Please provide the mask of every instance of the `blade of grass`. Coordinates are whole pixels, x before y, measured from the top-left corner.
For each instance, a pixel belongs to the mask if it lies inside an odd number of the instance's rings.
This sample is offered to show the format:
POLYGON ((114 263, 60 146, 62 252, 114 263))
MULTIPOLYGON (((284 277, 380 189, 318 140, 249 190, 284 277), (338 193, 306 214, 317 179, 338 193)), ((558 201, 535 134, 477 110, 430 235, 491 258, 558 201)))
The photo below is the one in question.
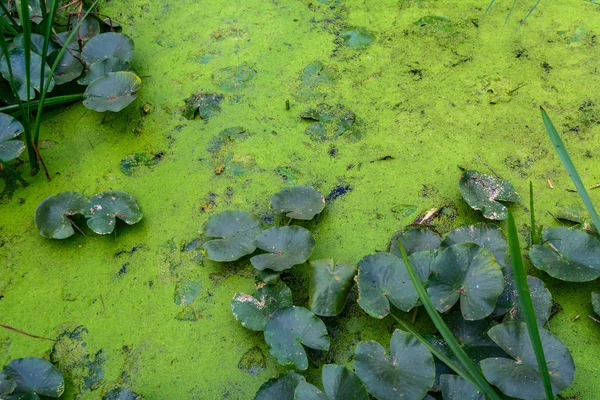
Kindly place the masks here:
POLYGON ((600 232, 600 218, 596 211, 585 187, 582 182, 561 138, 548 115, 544 109, 540 107, 541 112, 545 128, 552 143, 563 165, 574 184, 587 210, 591 217, 596 230, 600 232))
POLYGON ((508 22, 516 4, 517 0, 513 0, 513 2, 508 14, 505 20, 504 24, 505 26, 508 22))
POLYGON ((519 300, 528 331, 542 379, 547 399, 552 400, 554 398, 548 369, 540 336, 527 280, 527 276, 524 268, 517 230, 515 222, 512 214, 509 210, 508 215, 508 239, 513 269, 513 274, 517 291, 519 296, 519 300))
POLYGON ((519 26, 519 29, 526 21, 533 12, 537 7, 539 4, 541 0, 537 0, 535 4, 531 7, 529 11, 525 17, 521 22, 519 26))
POLYGON ((47 11, 46 0, 41 0, 41 7, 43 20, 45 24, 44 31, 43 40, 44 38, 43 46, 42 55, 41 53, 42 63, 40 73, 40 88, 44 87, 47 54, 50 41, 51 41, 52 29, 52 25, 58 8, 59 2, 58 0, 51 0, 51 9, 49 14, 47 11))
POLYGON ((533 197, 533 185, 531 180, 530 182, 530 209, 531 231, 531 244, 532 246, 538 243, 537 232, 535 218, 534 200, 533 197))
POLYGON ((3 1, 0 1, 0 7, 1 7, 3 12, 6 14, 10 21, 14 29, 18 32, 17 30, 19 26, 15 19, 12 16, 6 6, 5 6, 3 1))
POLYGON ((476 387, 491 400, 500 400, 500 398, 493 388, 485 379, 474 362, 468 356, 464 351, 457 340, 454 336, 441 317, 431 300, 412 265, 409 260, 404 248, 400 241, 397 242, 412 282, 423 305, 435 326, 447 343, 453 353, 463 367, 476 383, 476 387))
POLYGON ((495 1, 496 0, 491 0, 482 17, 482 21, 488 13, 491 8, 493 5, 495 1))
MULTIPOLYGON (((79 93, 81 94, 77 94, 58 96, 47 98, 44 104, 44 107, 47 107, 67 103, 78 101, 83 98, 83 93, 79 93)), ((5 113, 9 113, 14 116, 19 114, 20 108, 18 104, 14 104, 4 107, 0 107, 0 112, 5 113)), ((39 104, 39 100, 34 100, 30 103, 33 107, 37 107, 39 104)))

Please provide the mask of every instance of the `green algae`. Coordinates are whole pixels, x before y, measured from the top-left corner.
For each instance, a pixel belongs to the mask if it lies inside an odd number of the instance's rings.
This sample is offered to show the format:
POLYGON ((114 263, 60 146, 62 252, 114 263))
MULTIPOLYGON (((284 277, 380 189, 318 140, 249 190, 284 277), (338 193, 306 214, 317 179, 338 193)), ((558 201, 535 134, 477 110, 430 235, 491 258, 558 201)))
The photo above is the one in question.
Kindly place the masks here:
MULTIPOLYGON (((54 181, 23 175, 32 184, 26 189, 4 172, 0 210, 0 297, 1 322, 41 336, 56 337, 65 331, 63 323, 86 327, 87 363, 102 349, 104 375, 95 390, 83 390, 83 399, 92 399, 116 386, 125 385, 149 399, 178 398, 250 398, 268 378, 284 371, 268 353, 262 337, 244 329, 232 316, 229 304, 234 293, 253 291, 253 268, 245 262, 225 266, 205 260, 193 244, 203 221, 214 212, 237 208, 258 214, 266 225, 276 222, 268 198, 288 184, 310 185, 330 196, 326 210, 306 226, 318 241, 312 259, 331 258, 358 262, 364 255, 385 249, 389 238, 402 227, 420 217, 443 233, 481 220, 463 201, 457 187, 458 165, 507 178, 521 194, 533 179, 539 223, 549 227, 556 224, 546 212, 580 204, 568 178, 547 141, 537 108, 541 103, 550 111, 587 185, 598 183, 599 127, 593 116, 600 98, 594 84, 600 65, 592 39, 600 30, 597 4, 564 0, 541 4, 518 31, 515 17, 504 27, 506 11, 500 5, 481 21, 487 1, 469 0, 452 6, 438 2, 382 0, 376 4, 355 0, 265 2, 254 0, 205 3, 136 0, 106 3, 102 11, 118 20, 137 46, 132 65, 145 82, 132 106, 105 119, 77 104, 49 112, 40 135, 55 144, 42 151, 54 181), (33 221, 34 208, 43 198, 67 189, 94 194, 110 187, 132 193, 145 213, 143 222, 118 232, 117 238, 74 236, 59 243, 39 237, 33 221), (322 102, 345 105, 360 117, 364 126, 362 140, 312 141, 304 133, 307 125, 298 114, 322 102), (221 93, 213 75, 244 64, 257 72, 243 87, 227 93, 208 122, 183 118, 184 100, 196 93, 221 93), (121 161, 131 154, 164 150, 165 158, 145 173, 141 170, 128 177, 120 171, 121 161), (363 50, 344 46, 340 33, 353 25, 367 28, 377 39, 363 50), (255 134, 225 143, 216 161, 206 147, 225 129, 239 126, 255 134), (301 79, 306 67, 318 59, 335 79, 306 88, 301 79), (184 309, 174 303, 174 288, 187 280, 202 284, 198 297, 184 309), (242 174, 215 172, 230 151, 233 163, 251 160, 252 166, 242 174), (429 16, 446 16, 452 23, 415 25, 416 21, 429 16), (152 113, 142 111, 145 104, 153 104, 152 113)), ((572 318, 591 314, 590 293, 597 288, 595 283, 568 285, 531 270, 544 280, 562 310, 550 321, 553 332, 571 349, 577 368, 574 385, 565 393, 591 399, 597 391, 598 325, 587 318, 572 318)), ((332 339, 330 353, 308 353, 313 360, 348 365, 361 339, 388 343, 395 322, 370 320, 358 306, 354 290, 341 316, 325 321, 332 339)), ((0 364, 13 358, 49 354, 53 343, 5 331, 0 333, 0 364)), ((308 305, 309 270, 301 265, 284 278, 293 290, 295 305, 308 305)), ((318 385, 321 371, 310 367, 306 375, 318 385)), ((529 219, 523 208, 514 209, 520 225, 529 219)), ((418 315, 416 329, 428 329, 427 317, 418 315)), ((74 398, 84 386, 75 383, 65 398, 74 398)), ((518 3, 514 15, 526 15, 529 5, 518 3)), ((600 205, 600 192, 591 191, 592 199, 600 205)))

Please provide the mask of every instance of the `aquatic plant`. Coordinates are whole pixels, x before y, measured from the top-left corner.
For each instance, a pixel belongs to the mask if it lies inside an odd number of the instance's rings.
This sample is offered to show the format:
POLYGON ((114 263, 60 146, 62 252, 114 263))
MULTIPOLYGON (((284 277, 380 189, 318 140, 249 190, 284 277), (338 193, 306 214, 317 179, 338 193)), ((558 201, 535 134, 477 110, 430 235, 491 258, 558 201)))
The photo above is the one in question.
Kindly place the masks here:
POLYGON ((64 379, 60 371, 45 359, 30 357, 24 358, 14 359, 0 371, 0 398, 7 399, 28 399, 35 400, 41 398, 60 398, 65 389, 65 384, 64 379))

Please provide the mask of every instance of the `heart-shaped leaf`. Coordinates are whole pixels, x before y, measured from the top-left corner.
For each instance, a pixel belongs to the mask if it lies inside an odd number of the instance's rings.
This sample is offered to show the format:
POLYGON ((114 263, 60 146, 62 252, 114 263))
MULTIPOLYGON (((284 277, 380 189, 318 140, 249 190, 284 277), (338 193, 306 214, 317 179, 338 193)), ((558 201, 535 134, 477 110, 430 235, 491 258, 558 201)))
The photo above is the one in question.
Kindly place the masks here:
MULTIPOLYGON (((363 258, 358 265, 358 274, 356 278, 359 294, 358 304, 366 313, 375 318, 383 318, 390 313, 390 302, 395 306, 404 311, 409 311, 418 305, 419 297, 413 285, 404 262, 393 254, 380 252, 363 258)), ((421 252, 412 254, 409 258, 421 281, 426 285, 430 266, 433 256, 433 252, 421 252)))
POLYGON ((340 365, 330 364, 323 366, 322 379, 325 393, 313 385, 306 382, 300 383, 297 387, 294 394, 294 400, 368 400, 369 398, 366 389, 356 374, 345 367, 340 365))
POLYGON ((134 46, 133 41, 127 36, 121 33, 107 32, 92 37, 84 46, 82 52, 82 56, 87 63, 91 64, 102 61, 108 58, 116 58, 124 62, 130 62, 133 56, 134 46))
POLYGON ((354 364, 356 372, 371 394, 380 400, 396 400, 400 398, 413 399, 422 399, 434 383, 435 375, 435 369, 433 357, 424 345, 414 336, 406 332, 396 329, 393 334, 390 344, 390 355, 386 355, 385 349, 379 343, 372 341, 362 342, 356 347, 354 364))
POLYGON ((252 257, 250 260, 253 266, 259 270, 269 269, 273 271, 281 271, 289 269, 298 264, 304 263, 309 257, 316 243, 310 232, 304 228, 297 226, 286 226, 282 227, 273 227, 262 232, 256 240, 256 245, 259 249, 270 252, 267 254, 260 254, 252 257))
POLYGON ((115 190, 110 190, 92 196, 87 202, 84 207, 84 214, 87 220, 88 227, 97 234, 109 234, 113 232, 116 222, 116 217, 130 225, 140 222, 143 216, 135 199, 130 195, 124 192, 115 190))
POLYGON ((60 371, 49 362, 42 358, 27 358, 13 359, 2 371, 2 375, 12 379, 17 384, 9 398, 12 399, 24 399, 39 400, 40 396, 55 398, 59 398, 63 393, 65 388, 64 380, 60 371))
POLYGON ((328 400, 327 395, 320 390, 320 389, 313 385, 307 382, 301 382, 296 388, 294 394, 293 400, 328 400))
POLYGON ((271 207, 279 212, 286 213, 287 217, 300 220, 310 220, 324 209, 325 205, 325 200, 322 194, 311 187, 307 186, 295 186, 297 187, 285 188, 271 197, 271 207))
POLYGON ((183 116, 187 119, 193 119, 197 112, 201 119, 207 121, 212 117, 221 112, 221 108, 220 105, 224 99, 223 94, 213 93, 198 93, 191 95, 188 99, 184 100, 186 104, 183 111, 183 116))
POLYGON ((18 140, 13 140, 16 138, 23 132, 23 127, 20 122, 11 116, 0 112, 0 160, 6 162, 10 161, 18 157, 25 150, 25 142, 18 140))
MULTIPOLYGON (((491 358, 480 361, 480 365, 485 378, 508 396, 530 400, 545 398, 545 393, 540 373, 526 324, 522 322, 505 322, 491 329, 488 335, 513 358, 491 358)), ((545 329, 540 328, 539 332, 544 351, 554 395, 570 386, 574 378, 575 366, 568 350, 560 340, 545 329)))
MULTIPOLYGON (((43 51, 44 38, 42 35, 31 33, 31 50, 37 54, 41 56, 43 51)), ((13 40, 13 44, 15 48, 19 48, 24 49, 24 44, 23 42, 24 38, 23 34, 18 34, 20 35, 15 36, 13 40)), ((49 42, 47 53, 47 56, 58 49, 54 42, 49 42)))
POLYGON ((473 243, 460 243, 442 250, 432 263, 429 281, 428 293, 439 312, 447 312, 460 298, 460 307, 464 318, 468 320, 482 319, 491 314, 494 309, 498 296, 503 292, 504 280, 502 272, 492 253, 484 248, 473 243))
POLYGON ((236 293, 231 304, 233 315, 245 328, 257 331, 263 331, 268 320, 277 309, 286 308, 292 306, 292 295, 291 290, 281 281, 273 285, 267 285, 263 283, 259 284, 255 293, 253 296, 242 293, 236 293))
POLYGON ((585 282, 594 280, 600 277, 600 241, 594 237, 582 231, 561 227, 545 229, 541 239, 542 245, 533 245, 529 252, 530 259, 535 267, 546 272, 552 277, 566 281, 575 282, 585 282))
POLYGON ((440 379, 442 395, 444 400, 486 400, 485 395, 475 387, 467 380, 457 375, 453 375, 443 374, 440 379))
POLYGON ((291 366, 299 370, 306 370, 308 367, 308 361, 305 350, 302 345, 315 349, 322 350, 328 350, 330 343, 326 327, 324 323, 315 315, 307 309, 294 306, 277 310, 267 322, 265 327, 264 334, 265 341, 269 347, 269 351, 277 360, 282 365, 291 366))
MULTIPOLYGON (((55 85, 61 85, 70 82, 78 78, 83 71, 83 66, 69 51, 65 51, 60 60, 54 73, 55 85)), ((59 52, 58 50, 49 55, 49 63, 53 64, 58 56, 59 52)), ((78 54, 76 52, 72 51, 74 54, 78 54)))
POLYGON ((103 396, 101 400, 144 400, 143 397, 134 392, 127 388, 115 388, 110 391, 103 396))
POLYGON ((600 316, 600 292, 593 292, 591 298, 592 296, 592 306, 595 313, 599 316, 600 316))
POLYGON ((352 47, 361 49, 366 47, 370 45, 375 39, 374 35, 365 29, 363 28, 356 28, 344 31, 340 35, 344 40, 344 44, 349 47, 352 47))
POLYGON ((79 214, 83 214, 88 199, 80 193, 72 192, 62 192, 56 195, 50 196, 45 199, 37 206, 34 218, 35 223, 41 235, 48 238, 61 239, 68 238, 74 234, 73 222, 69 217, 79 214))
POLYGON ((244 211, 224 211, 211 217, 204 227, 204 236, 211 238, 219 238, 204 243, 203 247, 206 252, 206 257, 214 261, 225 262, 235 261, 246 255, 250 254, 256 250, 255 240, 261 230, 259 218, 244 211))
POLYGON ((84 100, 83 104, 88 108, 99 112, 103 112, 107 111, 116 112, 120 111, 133 102, 137 97, 136 92, 141 88, 141 80, 135 73, 127 71, 109 72, 104 76, 93 81, 86 89, 84 93, 84 100))
MULTIPOLYGON (((23 101, 30 99, 35 99, 35 90, 40 91, 40 77, 42 69, 42 58, 37 54, 31 51, 30 82, 29 91, 27 87, 25 60, 25 51, 21 48, 15 48, 9 52, 10 63, 12 68, 12 76, 18 96, 23 101)), ((0 59, 0 72, 7 81, 11 81, 11 76, 8 70, 8 63, 3 55, 0 59)), ((52 91, 54 84, 54 79, 49 77, 50 68, 45 64, 44 73, 46 83, 50 79, 50 85, 48 91, 52 91)))
MULTIPOLYGON (((502 294, 498 298, 494 315, 504 315, 503 322, 514 321, 524 321, 524 318, 515 283, 514 277, 512 274, 505 277, 505 286, 502 294)), ((543 281, 535 277, 527 276, 527 280, 534 309, 536 318, 538 325, 542 326, 547 322, 550 317, 552 305, 552 298, 551 294, 545 285, 543 281)))
POLYGON ((466 202, 475 210, 482 210, 484 218, 495 220, 503 220, 508 217, 507 208, 499 201, 512 202, 520 202, 519 196, 511 184, 507 181, 490 175, 482 174, 473 170, 463 172, 460 178, 459 187, 462 195, 466 202))
POLYGON ((341 313, 345 306, 348 295, 352 286, 357 267, 349 263, 342 261, 335 263, 333 259, 324 259, 310 262, 310 271, 309 302, 310 309, 317 315, 322 316, 335 316, 341 313))
POLYGON ((287 372, 279 377, 271 379, 263 384, 256 393, 254 400, 274 400, 293 399, 295 389, 301 382, 305 382, 305 378, 301 375, 295 372, 287 372))
POLYGON ((403 258, 398 245, 398 239, 401 242, 405 250, 408 255, 417 252, 433 250, 439 248, 442 241, 441 237, 435 232, 429 229, 422 227, 408 227, 394 234, 390 243, 390 252, 399 258, 403 258))
POLYGON ((81 78, 78 79, 77 83, 81 85, 88 85, 97 79, 104 77, 107 74, 111 72, 125 71, 129 70, 130 65, 129 62, 123 61, 117 58, 110 57, 89 65, 88 69, 81 78))
MULTIPOLYGON (((476 363, 485 358, 506 356, 506 353, 494 342, 490 338, 487 333, 492 328, 499 324, 490 317, 473 321, 468 321, 464 319, 459 311, 452 311, 444 316, 444 320, 454 336, 457 340, 467 355, 476 363)), ((455 359, 454 355, 450 352, 449 357, 455 359)))

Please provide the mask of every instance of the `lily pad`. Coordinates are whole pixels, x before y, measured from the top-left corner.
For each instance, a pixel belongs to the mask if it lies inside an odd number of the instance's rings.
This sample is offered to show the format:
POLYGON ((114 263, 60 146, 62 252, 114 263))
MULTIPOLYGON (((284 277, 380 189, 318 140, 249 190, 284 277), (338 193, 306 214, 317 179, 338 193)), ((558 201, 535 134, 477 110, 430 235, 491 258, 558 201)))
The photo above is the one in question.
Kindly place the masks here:
POLYGON ((305 133, 315 140, 325 140, 341 136, 347 132, 352 130, 356 119, 356 115, 346 107, 340 104, 330 105, 323 103, 314 108, 310 108, 300 114, 301 118, 311 120, 317 121, 308 126, 305 133))
POLYGON ((593 292, 592 295, 592 306, 595 313, 599 316, 600 316, 600 292, 593 292))
POLYGON ((37 227, 41 235, 48 238, 61 239, 68 238, 74 234, 73 223, 70 217, 79 214, 84 214, 87 198, 79 193, 66 191, 46 198, 37 206, 34 218, 37 227))
POLYGON ((316 61, 307 65, 302 74, 300 78, 301 81, 304 86, 309 89, 313 89, 321 85, 326 84, 330 84, 335 82, 335 74, 330 68, 326 66, 320 61, 316 61))
POLYGON ((307 382, 301 382, 296 388, 294 393, 293 400, 328 400, 328 397, 320 389, 313 385, 307 382))
MULTIPOLYGON (((41 35, 35 33, 31 33, 31 50, 37 54, 41 56, 43 52, 44 37, 41 35)), ((14 47, 23 49, 24 45, 23 41, 24 37, 22 33, 14 37, 13 42, 14 47)), ((46 54, 48 55, 57 50, 57 46, 52 42, 49 42, 48 48, 46 54)))
POLYGON ((292 295, 291 290, 281 281, 273 285, 267 285, 263 283, 258 285, 254 296, 242 293, 236 293, 231 304, 233 315, 245 328, 256 331, 263 331, 268 320, 277 309, 286 308, 292 306, 292 295))
POLYGON ((282 366, 291 366, 299 370, 306 370, 308 367, 308 361, 305 350, 302 345, 319 350, 328 350, 330 342, 325 324, 315 315, 307 309, 295 306, 277 310, 267 322, 264 331, 264 337, 270 352, 282 366))
MULTIPOLYGON (((490 338, 487 333, 492 328, 499 324, 489 317, 483 319, 472 321, 468 321, 464 319, 459 311, 452 311, 444 316, 444 320, 454 336, 457 340, 467 355, 476 363, 486 358, 506 356, 506 353, 494 342, 490 338)), ((454 355, 450 352, 449 357, 455 359, 454 355)))
POLYGON ((316 387, 304 381, 297 386, 294 396, 294 400, 368 400, 368 395, 364 386, 356 374, 344 366, 332 364, 329 364, 322 367, 322 380, 325 393, 316 387))
POLYGON ((17 385, 17 384, 14 379, 3 373, 5 372, 1 371, 0 372, 0 396, 4 395, 8 395, 12 393, 16 389, 17 385))
MULTIPOLYGON (((61 85, 70 82, 78 78, 83 73, 83 66, 69 51, 65 51, 60 60, 54 73, 55 85, 61 85)), ((58 56, 59 52, 58 50, 49 55, 49 63, 53 64, 58 56)))
MULTIPOLYGON (((524 321, 524 318, 519 299, 513 275, 512 274, 505 277, 505 287, 503 293, 499 296, 494 313, 494 315, 500 315, 505 314, 502 322, 515 321, 524 321)), ((553 303, 551 293, 546 287, 543 281, 535 277, 527 276, 527 280, 538 325, 542 326, 547 322, 550 317, 553 303)))
POLYGON ((88 108, 99 112, 103 112, 107 111, 116 112, 120 111, 133 102, 137 97, 136 93, 141 87, 141 80, 135 73, 127 71, 120 71, 118 72, 111 72, 100 78, 93 81, 86 89, 84 93, 84 100, 83 104, 88 108))
POLYGON ((88 70, 78 79, 77 83, 81 85, 88 85, 97 79, 104 77, 107 73, 114 72, 125 71, 129 70, 130 66, 129 62, 120 60, 120 59, 113 57, 109 57, 107 58, 89 65, 88 70))
POLYGON ((223 68, 215 73, 212 78, 214 83, 220 90, 227 91, 233 91, 245 88, 250 81, 257 75, 257 71, 247 64, 242 64, 242 65, 223 68))
POLYGON ((244 211, 224 211, 211 217, 206 224, 204 228, 204 236, 211 238, 218 238, 204 243, 203 248, 206 252, 206 257, 214 261, 225 262, 235 261, 246 255, 250 254, 256 250, 255 240, 261 231, 259 218, 244 211))
POLYGON ((600 277, 600 240, 582 231, 561 227, 545 229, 542 234, 541 245, 533 245, 529 252, 530 259, 535 267, 546 272, 552 277, 566 281, 575 282, 585 282, 594 280, 600 277))
POLYGON ((292 268, 295 265, 304 263, 309 257, 316 243, 313 237, 309 231, 299 226, 285 226, 283 227, 273 227, 262 232, 256 240, 256 245, 259 249, 270 252, 267 254, 260 254, 252 257, 250 260, 253 266, 259 270, 269 269, 278 272, 292 268))
POLYGON ((356 28, 344 31, 340 35, 344 40, 344 46, 352 47, 360 49, 368 47, 375 39, 375 36, 367 30, 363 28, 356 28))
POLYGON ((300 220, 311 220, 315 215, 320 213, 325 208, 325 200, 322 194, 318 191, 308 186, 294 186, 296 187, 285 188, 271 197, 271 207, 279 212, 286 213, 287 217, 300 220))
POLYGON ((269 269, 266 269, 261 271, 257 269, 256 273, 259 279, 265 283, 269 285, 271 285, 275 284, 279 281, 280 277, 280 272, 273 271, 269 269))
POLYGON ((433 356, 417 338, 406 332, 396 329, 393 334, 390 344, 390 354, 386 355, 385 349, 378 343, 374 341, 362 342, 356 347, 354 365, 357 374, 365 385, 368 391, 379 400, 396 400, 400 398, 413 399, 422 399, 433 385, 435 378, 435 369, 433 356))
POLYGON ((27 358, 13 359, 2 371, 2 375, 11 379, 17 384, 10 396, 9 399, 24 399, 39 400, 41 396, 54 398, 58 398, 63 394, 65 387, 64 379, 60 371, 45 359, 31 357, 27 358))
POLYGON ((392 238, 390 244, 390 252, 400 258, 402 258, 402 255, 398 246, 398 241, 399 239, 408 255, 417 252, 433 250, 438 249, 442 241, 441 237, 435 232, 429 229, 421 227, 408 227, 396 233, 392 238))
POLYGON ((174 301, 176 305, 185 306, 191 304, 197 297, 201 288, 201 283, 188 280, 176 286, 175 291, 174 301))
MULTIPOLYGON (((522 322, 505 322, 491 329, 488 335, 513 358, 491 358, 480 361, 480 365, 485 378, 508 396, 529 400, 545 398, 545 394, 541 376, 531 342, 526 324, 522 322)), ((568 350, 560 340, 545 329, 540 328, 539 332, 544 351, 554 395, 570 386, 574 378, 575 366, 568 350)))
POLYGON ((116 388, 106 393, 102 398, 102 400, 144 400, 143 397, 134 392, 127 388, 116 388))
POLYGON ((116 58, 124 62, 130 62, 133 56, 134 48, 133 41, 127 36, 121 33, 109 32, 104 32, 93 37, 84 45, 82 52, 83 59, 90 65, 104 60, 108 58, 116 58))
POLYGON ((10 161, 20 156, 25 148, 25 142, 18 140, 13 140, 16 138, 23 132, 24 128, 18 120, 9 115, 0 112, 0 160, 6 162, 10 161))
POLYGON ((335 263, 333 259, 323 259, 310 262, 310 269, 309 304, 311 311, 320 316, 335 316, 340 314, 344 309, 348 295, 352 286, 357 267, 349 263, 342 261, 335 263))
POLYGON ((183 116, 187 119, 193 119, 197 113, 200 117, 200 118, 207 121, 212 117, 221 112, 221 108, 220 105, 224 99, 223 94, 213 93, 197 93, 185 100, 186 104, 183 111, 183 116))
MULTIPOLYGON (((388 315, 390 311, 390 303, 404 311, 409 311, 419 304, 419 297, 413 285, 403 260, 389 253, 380 252, 363 258, 358 264, 358 274, 356 278, 359 294, 358 304, 370 316, 381 319, 388 315)), ((433 252, 421 252, 412 254, 409 258, 422 283, 426 286, 433 257, 433 252)))
POLYGON ((503 220, 508 217, 507 208, 499 201, 512 202, 519 202, 520 198, 512 185, 507 181, 490 175, 482 174, 473 170, 462 172, 459 183, 460 192, 467 203, 475 210, 481 210, 485 218, 495 220, 503 220))
POLYGON ((273 378, 261 385, 255 396, 254 400, 272 400, 293 399, 295 389, 301 382, 305 382, 305 378, 301 375, 295 372, 287 372, 279 377, 273 378))
POLYGON ((144 152, 142 153, 136 153, 129 156, 121 160, 120 167, 121 171, 127 176, 131 176, 137 171, 143 167, 151 167, 157 164, 162 161, 164 154, 165 153, 161 152, 154 154, 144 152))
MULTIPOLYGON (((96 16, 88 15, 83 20, 74 39, 75 42, 80 41, 84 43, 88 41, 92 38, 100 33, 100 24, 96 16)), ((72 18, 71 25, 71 29, 75 29, 79 23, 82 17, 72 18)))
POLYGON ((108 234, 112 233, 115 227, 117 218, 130 225, 137 223, 142 219, 142 214, 136 201, 132 196, 124 192, 115 190, 110 190, 92 196, 87 202, 84 207, 84 214, 87 220, 88 227, 97 234, 108 234))
POLYGON ((460 243, 442 250, 432 263, 429 281, 428 293, 433 303, 440 312, 447 312, 460 298, 460 307, 464 318, 468 320, 482 319, 491 314, 494 309, 498 296, 503 292, 504 280, 502 272, 492 253, 486 249, 473 243, 460 243))
MULTIPOLYGON (((35 99, 35 90, 40 91, 40 77, 42 69, 42 61, 41 56, 33 52, 31 53, 30 80, 29 91, 27 87, 25 61, 25 53, 23 49, 19 48, 15 48, 9 52, 10 63, 12 68, 12 75, 16 90, 19 97, 22 101, 26 101, 29 95, 29 99, 35 99)), ((0 58, 0 72, 5 79, 10 82, 10 76, 8 69, 8 64, 4 56, 0 58)), ((47 64, 44 69, 45 83, 50 79, 50 83, 48 91, 52 91, 55 83, 53 78, 50 77, 50 69, 47 64)))
POLYGON ((457 375, 453 375, 443 374, 440 379, 442 395, 444 400, 486 400, 485 395, 475 387, 467 380, 457 375))

